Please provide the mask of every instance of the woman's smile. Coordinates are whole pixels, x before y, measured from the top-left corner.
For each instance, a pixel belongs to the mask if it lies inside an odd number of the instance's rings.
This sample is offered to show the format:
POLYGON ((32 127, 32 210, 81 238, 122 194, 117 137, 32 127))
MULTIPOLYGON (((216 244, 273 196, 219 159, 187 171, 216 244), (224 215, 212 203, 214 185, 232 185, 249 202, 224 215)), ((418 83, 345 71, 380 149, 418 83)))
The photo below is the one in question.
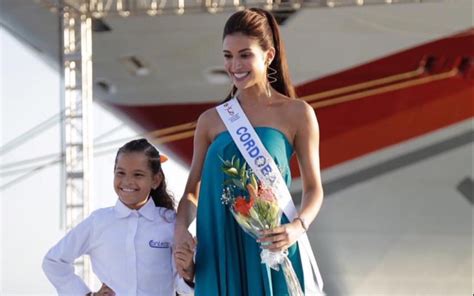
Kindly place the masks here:
POLYGON ((241 72, 233 73, 233 75, 234 79, 238 82, 240 82, 244 80, 245 80, 245 78, 249 76, 250 72, 250 71, 246 72, 241 72))

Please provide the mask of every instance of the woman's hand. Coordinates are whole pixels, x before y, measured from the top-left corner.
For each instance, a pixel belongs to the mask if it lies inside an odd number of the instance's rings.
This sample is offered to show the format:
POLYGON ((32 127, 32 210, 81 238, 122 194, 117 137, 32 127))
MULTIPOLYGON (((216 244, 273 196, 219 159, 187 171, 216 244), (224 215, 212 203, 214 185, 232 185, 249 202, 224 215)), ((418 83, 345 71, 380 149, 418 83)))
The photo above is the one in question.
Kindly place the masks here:
POLYGON ((191 281, 192 283, 194 276, 194 263, 193 259, 194 255, 194 251, 187 248, 181 248, 176 248, 174 252, 174 255, 176 264, 178 271, 181 269, 180 275, 186 280, 191 281))
MULTIPOLYGON (((186 279, 189 275, 189 270, 190 266, 188 254, 192 254, 190 258, 191 262, 196 244, 195 240, 187 229, 181 229, 181 230, 177 228, 175 231, 175 249, 174 256, 177 270, 180 276, 186 279)), ((194 264, 193 264, 192 272, 194 277, 194 264)))
POLYGON ((296 242, 305 231, 300 221, 296 220, 290 223, 285 224, 270 230, 265 230, 261 232, 261 236, 258 241, 263 249, 268 249, 269 251, 276 252, 283 251, 287 249, 296 242))

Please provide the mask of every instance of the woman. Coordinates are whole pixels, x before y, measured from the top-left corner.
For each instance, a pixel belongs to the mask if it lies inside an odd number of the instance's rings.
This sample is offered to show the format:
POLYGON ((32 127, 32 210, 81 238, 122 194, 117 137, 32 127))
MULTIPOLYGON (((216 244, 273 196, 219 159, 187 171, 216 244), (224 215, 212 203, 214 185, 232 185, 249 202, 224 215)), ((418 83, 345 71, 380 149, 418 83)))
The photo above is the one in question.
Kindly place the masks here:
MULTIPOLYGON (((278 26, 272 15, 264 10, 254 8, 237 12, 230 17, 225 26, 223 36, 223 51, 226 69, 234 85, 228 100, 236 93, 243 110, 266 148, 273 157, 288 185, 291 180, 289 161, 294 152, 298 158, 303 185, 302 205, 297 217, 291 222, 283 215, 281 226, 265 233, 260 240, 271 251, 288 250, 289 256, 299 280, 306 295, 314 295, 306 289, 310 284, 304 282, 302 262, 297 241, 306 231, 321 207, 323 196, 319 165, 319 134, 317 121, 313 110, 306 102, 296 99, 289 77, 286 58, 278 26)), ((227 207, 221 203, 224 175, 221 170, 222 163, 219 157, 229 159, 234 155, 242 157, 215 108, 206 111, 199 117, 194 137, 194 154, 184 195, 179 204, 175 235, 177 247, 194 248, 194 241, 187 228, 197 214, 197 231, 195 295, 288 295, 285 279, 281 271, 277 272, 260 263, 260 245, 241 230, 227 207)), ((185 271, 178 266, 180 273, 185 271)))

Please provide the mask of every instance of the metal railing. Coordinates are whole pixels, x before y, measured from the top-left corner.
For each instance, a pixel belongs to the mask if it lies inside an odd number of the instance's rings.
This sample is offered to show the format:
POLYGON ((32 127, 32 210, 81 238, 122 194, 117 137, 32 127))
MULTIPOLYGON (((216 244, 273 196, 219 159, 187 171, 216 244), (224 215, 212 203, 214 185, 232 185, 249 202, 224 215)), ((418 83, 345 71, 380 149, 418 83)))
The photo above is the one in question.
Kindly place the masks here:
MULTIPOLYGON (((106 16, 116 16, 127 17, 135 15, 142 15, 157 16, 167 14, 172 14, 181 15, 187 13, 212 13, 230 12, 250 7, 258 7, 263 8, 277 12, 280 11, 297 10, 303 8, 331 8, 351 6, 384 5, 389 5, 405 3, 438 2, 441 0, 64 0, 65 4, 83 14, 90 15, 95 18, 100 18, 106 16)), ((60 0, 36 0, 52 11, 56 11, 60 6, 60 0)))

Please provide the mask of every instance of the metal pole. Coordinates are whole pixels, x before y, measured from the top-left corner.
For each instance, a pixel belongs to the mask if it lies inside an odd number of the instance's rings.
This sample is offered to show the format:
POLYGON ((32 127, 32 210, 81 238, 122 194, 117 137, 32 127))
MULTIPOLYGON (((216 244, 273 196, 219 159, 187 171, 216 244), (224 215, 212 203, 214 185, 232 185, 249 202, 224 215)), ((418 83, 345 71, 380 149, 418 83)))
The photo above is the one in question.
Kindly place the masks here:
MULTIPOLYGON (((64 209, 65 229, 69 231, 89 215, 89 204, 92 186, 92 159, 93 155, 91 131, 92 115, 92 24, 90 16, 79 12, 67 6, 62 6, 60 13, 63 31, 62 43, 63 53, 62 65, 64 70, 64 108, 63 145, 62 154, 64 158, 64 179, 64 209)), ((76 273, 82 277, 86 283, 90 283, 90 265, 88 260, 81 258, 76 261, 76 273)))

